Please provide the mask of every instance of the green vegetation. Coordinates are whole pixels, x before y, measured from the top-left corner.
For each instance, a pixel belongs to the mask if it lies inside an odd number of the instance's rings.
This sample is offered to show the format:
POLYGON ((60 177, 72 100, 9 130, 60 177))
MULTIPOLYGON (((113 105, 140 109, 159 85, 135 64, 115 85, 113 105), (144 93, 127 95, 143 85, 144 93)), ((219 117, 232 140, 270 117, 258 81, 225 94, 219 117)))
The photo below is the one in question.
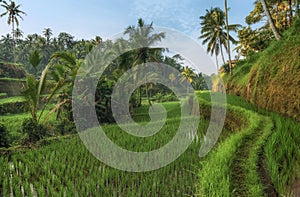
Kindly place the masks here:
MULTIPOLYGON (((217 68, 219 71, 218 59, 218 55, 221 53, 223 64, 227 63, 225 61, 223 50, 223 46, 228 52, 228 48, 229 44, 227 41, 227 33, 226 16, 224 12, 219 8, 211 8, 210 10, 206 10, 206 15, 204 16, 200 16, 202 29, 201 30, 201 36, 198 38, 203 39, 202 45, 207 44, 207 53, 210 53, 211 55, 215 55, 216 58, 217 68)), ((231 24, 233 25, 228 25, 228 30, 230 31, 237 32, 239 26, 241 25, 235 24, 231 24)), ((229 34, 229 39, 231 43, 236 43, 235 39, 230 35, 229 34)))
MULTIPOLYGON (((261 179, 261 174, 257 167, 258 164, 273 170, 270 174, 276 190, 281 194, 286 194, 288 191, 286 186, 291 184, 296 178, 294 166, 299 164, 299 147, 295 141, 291 141, 297 134, 300 127, 299 123, 290 124, 291 122, 275 114, 286 125, 280 128, 277 124, 274 131, 271 119, 255 113, 256 107, 235 96, 228 96, 228 107, 229 113, 235 113, 238 118, 230 121, 227 117, 227 122, 237 121, 237 125, 244 125, 239 132, 235 127, 222 133, 220 144, 202 162, 198 156, 201 141, 195 141, 184 155, 179 158, 175 163, 156 171, 147 173, 128 173, 109 168, 94 158, 85 148, 77 135, 66 138, 56 138, 47 142, 35 151, 29 149, 22 153, 17 151, 12 153, 12 164, 7 161, 3 163, 3 169, 13 174, 13 184, 21 184, 29 194, 36 192, 44 192, 57 195, 62 192, 74 192, 79 195, 88 195, 96 192, 105 195, 112 192, 118 195, 145 194, 154 192, 158 195, 185 195, 205 194, 209 196, 217 195, 228 196, 229 194, 238 195, 262 196, 265 192, 264 183, 261 179), (290 126, 290 131, 294 131, 289 138, 285 135, 285 126, 290 126), (284 161, 288 154, 298 155, 298 157, 292 157, 293 161, 284 161), (28 184, 33 184, 34 190, 29 189, 28 184), (21 173, 25 176, 19 177, 14 173, 21 173), (265 160, 261 160, 261 154, 265 155, 265 160), (283 165, 282 172, 277 168, 283 165), (292 152, 284 151, 288 147, 292 152), (281 154, 273 150, 282 150, 281 154), (200 171, 197 166, 201 162, 200 171), (78 176, 86 178, 78 180, 78 176), (47 190, 41 185, 47 185, 47 190), (86 181, 92 183, 87 186, 86 181), (235 167, 241 170, 236 172, 235 167), (195 188, 192 183, 197 183, 195 188), (36 162, 32 163, 34 157, 36 162), (13 169, 9 165, 14 165, 13 169), (33 169, 41 169, 37 171, 33 169)), ((103 127, 108 137, 120 146, 129 150, 140 151, 148 151, 160 147, 172 138, 172 131, 176 131, 180 120, 179 106, 177 102, 163 103, 168 113, 167 122, 160 132, 153 137, 140 139, 127 134, 116 125, 107 125, 103 127)), ((134 118, 140 124, 146 123, 149 119, 148 112, 149 106, 135 109, 134 118)), ((10 192, 9 177, 3 176, 3 192, 10 192)), ((203 99, 210 100, 209 92, 198 93, 201 104, 203 99)), ((202 120, 198 131, 205 131, 208 125, 207 121, 202 120)), ((13 187, 13 193, 22 192, 19 187, 13 187)), ((11 121, 16 120, 17 116, 10 116, 11 121)), ((259 113, 267 113, 259 108, 259 113)), ((205 134, 200 132, 198 138, 205 134)), ((25 119, 24 114, 20 118, 25 119)), ((5 122, 9 120, 7 115, 5 122)))
MULTIPOLYGON (((97 194, 103 196, 112 195, 132 196, 148 195, 148 194, 160 196, 171 195, 176 196, 189 195, 193 195, 194 191, 192 183, 196 182, 197 178, 196 174, 197 168, 196 166, 200 159, 197 155, 200 147, 199 140, 194 142, 184 155, 181 156, 176 162, 156 171, 144 173, 135 173, 121 172, 106 166, 91 155, 84 146, 77 135, 67 138, 59 138, 49 142, 36 150, 29 149, 24 152, 13 152, 11 156, 11 164, 3 156, 1 163, 3 172, 8 173, 12 173, 12 180, 7 176, 1 176, 2 182, 2 190, 5 197, 10 193, 10 181, 12 181, 12 186, 13 194, 17 195, 22 192, 20 186, 24 187, 26 195, 32 195, 36 193, 51 195, 58 195, 64 193, 82 196, 97 194), (28 185, 33 184, 33 192, 28 185), (17 174, 23 174, 19 177, 17 174)), ((158 134, 150 138, 138 139, 125 133, 116 125, 108 125, 104 126, 104 130, 110 139, 120 146, 130 150, 143 151, 160 147, 166 143, 173 135, 179 125, 178 112, 180 109, 177 102, 164 104, 168 112, 168 119, 166 124, 158 134)), ((208 125, 207 121, 202 120, 198 131, 205 131, 208 125)), ((145 119, 148 108, 140 109, 140 119, 145 119)), ((199 137, 204 134, 199 132, 199 137)))
POLYGON ((6 98, 7 97, 7 93, 0 93, 0 99, 6 98))
POLYGON ((9 142, 8 139, 8 132, 4 124, 0 122, 0 148, 3 147, 8 147, 9 144, 7 143, 9 142))
POLYGON ((16 97, 12 97, 1 99, 0 100, 0 104, 14 103, 19 102, 24 102, 25 101, 24 97, 20 96, 16 97))
POLYGON ((20 113, 24 112, 28 110, 28 106, 27 106, 24 98, 22 97, 10 97, 8 98, 0 99, 0 115, 2 115, 8 113, 20 113))
MULTIPOLYGON (((140 125, 145 125, 151 121, 149 111, 154 110, 153 103, 161 103, 167 113, 167 119, 161 130, 153 136, 142 138, 128 134, 121 129, 112 113, 112 90, 122 75, 130 69, 134 70, 130 80, 136 85, 138 77, 137 66, 150 62, 169 65, 177 71, 164 76, 176 84, 190 83, 195 90, 220 90, 220 79, 216 75, 206 76, 185 65, 185 59, 178 53, 171 57, 167 48, 150 48, 149 45, 160 42, 167 36, 165 32, 154 33, 153 23, 147 24, 140 18, 136 26, 132 25, 126 28, 123 39, 113 40, 103 40, 99 35, 91 40, 75 40, 73 36, 63 31, 55 38, 50 28, 45 28, 42 35, 34 34, 23 37, 23 33, 19 26, 19 21, 25 13, 16 2, 0 0, 1 8, 6 10, 0 16, 7 17, 7 23, 12 26, 11 35, 2 36, 0 42, 0 196, 192 196, 296 196, 300 191, 300 131, 300 80, 300 34, 299 0, 280 1, 260 0, 254 1, 254 8, 246 18, 247 27, 228 24, 229 14, 226 0, 224 0, 224 11, 217 7, 206 10, 206 14, 200 18, 202 44, 207 44, 207 52, 216 56, 216 64, 220 53, 224 65, 218 72, 223 77, 228 93, 236 95, 227 95, 227 104, 223 106, 218 103, 211 103, 211 95, 218 97, 222 94, 208 91, 196 91, 200 105, 200 123, 196 131, 186 128, 193 142, 184 154, 172 163, 155 171, 139 173, 131 173, 114 169, 96 159, 85 147, 76 131, 72 108, 75 99, 72 94, 77 74, 89 73, 89 78, 98 80, 93 101, 97 117, 107 137, 114 143, 124 149, 136 152, 148 152, 164 146, 175 136, 180 124, 184 120, 178 99, 169 87, 155 83, 145 83, 133 91, 129 100, 129 112, 134 121, 140 125), (204 158, 199 157, 200 146, 209 139, 205 134, 211 122, 215 127, 215 119, 211 119, 211 106, 217 106, 217 110, 227 108, 223 131, 212 151, 204 158), (90 53, 96 46, 107 67, 100 78, 93 69, 88 67, 80 73, 79 69, 90 63, 85 59, 88 54, 91 60, 98 59, 97 54, 90 53), (235 61, 231 61, 231 53, 230 44, 237 44, 236 50, 238 54, 235 61), (238 32, 238 40, 231 36, 231 32, 238 32), (224 48, 230 60, 225 60, 224 48), (267 24, 261 24, 267 18, 267 24), (240 60, 240 55, 247 58, 240 60)), ((86 84, 80 89, 76 89, 82 102, 89 100, 86 92, 90 84, 86 84)), ((155 79, 160 68, 143 78, 155 79)), ((122 96, 126 93, 122 88, 118 96, 122 96)), ((90 118, 85 113, 82 118, 90 118)), ((130 167, 135 168, 133 161, 130 167)), ((185 104, 192 102, 191 98, 185 104)), ((191 92, 187 86, 187 93, 191 92)))
POLYGON ((227 108, 238 114, 243 116, 247 121, 246 125, 236 134, 232 135, 218 146, 209 156, 206 160, 202 162, 202 166, 199 175, 199 196, 230 196, 232 195, 237 196, 263 196, 263 187, 257 170, 258 158, 258 154, 266 137, 267 137, 271 130, 272 124, 268 119, 263 119, 258 115, 250 111, 237 107, 231 105, 227 105, 227 108), (214 168, 210 167, 214 165, 214 168))
POLYGON ((20 79, 21 78, 25 78, 26 76, 26 72, 23 67, 23 65, 12 63, 8 63, 0 62, 0 78, 16 78, 20 79))
POLYGON ((233 76, 224 75, 224 80, 227 85, 228 93, 241 95, 243 98, 260 107, 286 115, 300 121, 299 101, 300 95, 299 89, 300 61, 299 55, 300 53, 300 37, 298 33, 300 30, 300 20, 298 17, 294 22, 291 28, 286 31, 280 41, 272 42, 270 46, 264 51, 260 53, 252 55, 245 60, 238 62, 233 72, 233 76), (283 50, 286 53, 282 54, 283 50))
MULTIPOLYGON (((202 194, 210 194, 214 195, 221 194, 249 195, 251 196, 261 193, 265 190, 265 192, 271 193, 275 191, 282 195, 291 194, 293 185, 299 178, 299 172, 295 166, 299 166, 300 154, 299 143, 294 139, 299 139, 300 123, 291 119, 283 117, 275 113, 269 112, 259 108, 245 101, 241 98, 233 95, 227 95, 227 102, 229 105, 229 110, 233 106, 239 106, 234 110, 244 110, 243 114, 248 116, 247 118, 249 122, 246 127, 237 134, 232 136, 222 143, 209 155, 208 159, 203 162, 199 177, 200 177, 199 191, 202 194), (239 175, 230 176, 236 172, 234 168, 235 165, 240 165, 236 168, 245 172, 237 171, 239 175), (258 180, 261 175, 265 176, 263 180, 258 180), (274 184, 273 189, 266 186, 274 184), (246 152, 248 156, 244 158, 242 157, 246 152), (236 182, 235 188, 230 185, 236 182), (243 152, 243 146, 247 148, 243 152), (262 171, 258 172, 258 166, 262 171), (211 166, 216 166, 216 168, 211 168, 211 166), (244 193, 235 193, 237 192, 246 192, 244 193), (237 163, 234 158, 238 159, 237 163), (238 155, 239 151, 242 155, 238 155)), ((208 100, 210 99, 209 92, 201 94, 201 98, 208 100)))

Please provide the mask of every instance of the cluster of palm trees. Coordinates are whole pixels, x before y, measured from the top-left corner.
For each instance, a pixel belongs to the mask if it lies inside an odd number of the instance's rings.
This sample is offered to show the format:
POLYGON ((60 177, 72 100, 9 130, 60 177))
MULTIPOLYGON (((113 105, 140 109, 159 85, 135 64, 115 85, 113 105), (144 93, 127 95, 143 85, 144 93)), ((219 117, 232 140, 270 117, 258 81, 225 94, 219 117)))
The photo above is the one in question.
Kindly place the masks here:
MULTIPOLYGON (((111 48, 115 49, 107 52, 107 56, 111 56, 113 60, 105 71, 103 75, 99 80, 95 97, 95 104, 98 117, 101 122, 110 122, 114 121, 111 110, 111 96, 114 85, 121 76, 129 69, 134 68, 138 65, 150 62, 165 63, 173 67, 183 74, 180 76, 174 75, 173 78, 182 82, 188 80, 196 88, 203 88, 207 87, 204 78, 202 74, 196 74, 193 69, 187 67, 183 67, 179 60, 183 60, 178 54, 173 57, 163 56, 164 49, 160 48, 148 48, 153 44, 162 40, 166 34, 162 33, 154 33, 152 24, 145 24, 143 20, 139 18, 137 26, 129 26, 125 31, 125 35, 129 36, 129 40, 121 39, 114 42, 109 40, 103 41, 99 36, 93 40, 88 42, 94 47, 101 49, 111 48), (134 49, 120 55, 115 52, 125 48, 134 49)), ((54 100, 56 104, 48 113, 57 113, 57 118, 62 117, 67 119, 63 120, 72 122, 72 111, 71 109, 73 84, 78 70, 84 61, 82 57, 77 57, 73 50, 54 52, 49 59, 47 64, 40 73, 35 73, 27 77, 27 84, 24 90, 24 95, 30 107, 32 118, 36 123, 47 120, 46 108, 50 102, 54 100), (45 87, 50 87, 49 94, 44 100, 43 110, 39 113, 40 108, 40 102, 45 87)), ((171 93, 158 84, 151 83, 147 83, 137 89, 133 94, 130 103, 130 107, 137 107, 141 105, 142 101, 142 97, 146 96, 149 105, 152 105, 151 100, 151 95, 162 92, 166 94, 171 93)), ((35 49, 29 56, 30 65, 35 69, 41 66, 43 58, 43 54, 35 49)), ((50 29, 45 29, 44 34, 47 43, 47 34, 49 43, 53 42, 50 29)), ((67 42, 62 43, 68 49, 67 42)), ((134 73, 133 80, 135 76, 141 73, 134 73)))
POLYGON ((224 58, 223 48, 227 51, 230 74, 232 73, 231 54, 230 44, 239 44, 235 49, 240 55, 249 56, 249 54, 257 52, 265 49, 273 38, 280 40, 281 38, 281 33, 291 26, 294 17, 297 17, 299 13, 299 0, 257 0, 254 2, 255 8, 246 18, 247 27, 244 27, 240 30, 241 25, 233 24, 228 24, 228 15, 227 0, 224 0, 224 11, 219 8, 211 8, 210 10, 206 10, 206 14, 204 16, 200 16, 201 21, 200 23, 202 28, 200 37, 199 38, 203 40, 203 44, 207 45, 207 52, 216 56, 217 67, 219 67, 218 59, 219 53, 222 56, 223 64, 227 63, 224 58), (251 29, 250 25, 261 22, 266 16, 267 22, 264 26, 254 30, 251 29), (229 32, 238 32, 239 42, 236 42, 229 32))
POLYGON ((203 40, 202 44, 207 44, 207 52, 216 57, 217 70, 219 71, 218 55, 221 53, 223 62, 225 65, 225 60, 222 47, 224 47, 227 52, 228 56, 229 71, 232 75, 232 68, 231 49, 230 42, 236 45, 237 41, 230 35, 230 32, 237 32, 240 25, 238 24, 233 24, 229 25, 228 18, 229 18, 228 13, 228 9, 227 0, 224 0, 224 12, 219 8, 211 8, 210 10, 206 10, 206 15, 200 17, 201 20, 200 25, 202 26, 201 35, 199 38, 203 40))
POLYGON ((25 68, 28 72, 32 74, 37 73, 41 73, 42 69, 47 65, 48 61, 53 53, 59 51, 68 51, 74 53, 78 59, 82 59, 88 54, 92 47, 101 43, 102 41, 101 37, 97 36, 95 39, 87 40, 75 40, 73 36, 65 32, 61 32, 57 37, 53 37, 52 29, 48 28, 45 28, 42 35, 34 34, 30 34, 23 38, 23 34, 16 36, 14 41, 10 34, 5 35, 0 38, 0 61, 11 62, 15 62, 23 64, 25 68), (41 63, 37 68, 33 68, 28 61, 29 55, 34 52, 35 49, 39 49, 39 50, 43 56, 41 63))
POLYGON ((7 1, 0 1, 1 5, 5 10, 5 12, 0 15, 0 17, 1 17, 7 16, 7 24, 12 26, 12 30, 13 44, 15 40, 15 37, 19 36, 22 32, 19 28, 19 19, 23 19, 22 15, 26 15, 26 13, 24 11, 20 10, 20 3, 18 6, 14 1, 10 0, 10 1, 8 4, 7 1), (15 29, 15 24, 17 27, 17 29, 15 29))
POLYGON ((226 63, 224 58, 223 47, 227 52, 230 60, 231 62, 230 53, 231 53, 230 48, 230 43, 228 42, 236 43, 235 39, 227 32, 233 31, 231 32, 237 32, 237 30, 241 26, 237 24, 227 25, 226 20, 226 12, 224 12, 219 8, 211 8, 210 10, 206 10, 206 15, 202 16, 200 16, 201 21, 200 23, 202 27, 201 32, 201 36, 198 38, 203 39, 203 40, 202 44, 207 45, 207 52, 216 57, 217 69, 219 70, 218 56, 221 54, 224 65, 226 63))
POLYGON ((13 38, 15 37, 16 33, 17 33, 15 29, 15 25, 17 25, 18 34, 19 33, 22 31, 18 28, 19 26, 19 19, 23 19, 22 15, 26 15, 26 13, 24 11, 20 10, 20 3, 18 6, 14 1, 10 0, 10 2, 8 3, 5 1, 0 1, 0 3, 2 2, 1 6, 5 9, 5 12, 0 15, 2 17, 7 16, 7 24, 12 26, 12 32, 13 38))

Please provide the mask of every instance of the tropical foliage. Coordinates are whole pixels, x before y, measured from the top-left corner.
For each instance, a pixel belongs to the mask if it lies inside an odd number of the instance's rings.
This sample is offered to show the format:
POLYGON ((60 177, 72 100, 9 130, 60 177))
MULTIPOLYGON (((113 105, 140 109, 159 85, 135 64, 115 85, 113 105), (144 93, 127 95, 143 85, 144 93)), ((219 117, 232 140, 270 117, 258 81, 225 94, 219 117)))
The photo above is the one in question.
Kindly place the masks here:
MULTIPOLYGON (((225 13, 219 8, 211 8, 210 10, 206 10, 206 15, 202 16, 200 16, 201 21, 200 24, 202 28, 201 30, 201 34, 200 39, 203 39, 202 44, 206 45, 207 43, 207 52, 211 54, 211 55, 215 55, 218 69, 219 71, 218 59, 218 55, 221 53, 223 64, 225 64, 225 60, 223 50, 223 46, 227 52, 227 48, 228 50, 227 34, 225 17, 225 13)), ((228 25, 228 27, 229 31, 233 32, 237 32, 238 28, 241 25, 233 24, 232 25, 228 25)), ((229 39, 232 43, 236 43, 236 40, 230 35, 229 34, 229 39)))
MULTIPOLYGON (((1 17, 7 16, 7 23, 12 26, 12 32, 0 38, 0 132, 0 196, 194 196, 198 195, 203 196, 288 196, 297 195, 300 176, 298 169, 300 165, 299 126, 299 102, 297 88, 299 84, 299 36, 300 18, 295 18, 299 12, 299 0, 255 0, 254 9, 245 19, 248 26, 240 28, 239 24, 229 24, 229 8, 224 0, 224 11, 218 7, 207 10, 205 15, 200 17, 201 33, 199 37, 207 48, 207 53, 216 58, 219 73, 208 76, 187 65, 187 61, 179 54, 174 54, 165 48, 154 48, 150 46, 162 41, 167 36, 165 32, 156 32, 152 23, 148 24, 139 18, 136 25, 130 25, 125 29, 124 38, 115 40, 104 40, 98 35, 89 40, 76 40, 74 36, 66 32, 60 32, 57 37, 49 26, 42 30, 41 34, 25 34, 19 27, 19 21, 25 13, 16 2, 0 0, 3 11, 1 17), (154 102, 158 103, 165 108, 167 116, 165 123, 159 132, 146 138, 138 138, 123 131, 115 122, 115 118, 112 112, 112 95, 115 86, 128 70, 132 71, 129 81, 123 85, 129 89, 138 83, 139 77, 151 81, 157 78, 160 67, 152 73, 144 72, 151 61, 160 66, 170 65, 175 71, 164 75, 173 85, 186 84, 187 94, 195 92, 200 105, 200 123, 195 131, 186 126, 187 137, 193 140, 187 150, 175 161, 169 165, 155 171, 142 173, 127 173, 109 167, 95 158, 83 145, 78 136, 73 118, 72 105, 79 96, 83 101, 91 96, 82 90, 78 97, 72 96, 74 85, 83 73, 88 73, 98 82, 95 86, 95 94, 91 102, 104 132, 107 137, 121 148, 135 152, 147 152, 158 149, 173 139, 181 123, 182 104, 170 88, 158 83, 148 82, 137 87, 131 94, 129 100, 130 117, 138 124, 147 125, 152 117, 148 112, 156 112, 154 102), (209 128, 214 132, 217 121, 211 115, 213 105, 218 110, 227 109, 223 130, 214 149, 204 158, 199 158, 199 147, 210 140, 205 131, 209 128), (240 96, 227 95, 226 106, 212 100, 211 96, 218 98, 224 94, 210 91, 193 91, 217 89, 221 86, 219 74, 225 81, 227 90, 240 96), (87 65, 95 60, 106 63, 100 78, 97 70, 87 65), (231 60, 231 44, 237 45, 238 59, 242 56, 249 58, 243 60, 231 60), (6 86, 12 89, 17 96, 22 86, 22 96, 11 97, 10 92, 5 92, 6 86), (290 117, 284 117, 265 109, 274 110, 290 117), (222 58, 223 70, 219 68, 219 54, 222 58), (243 101, 242 96, 257 105, 243 101), (289 55, 281 54, 285 49, 289 55), (289 95, 288 100, 281 95, 289 95), (230 72, 229 76, 221 71, 230 72), (291 89, 290 84, 296 84, 291 89)), ((118 91, 117 96, 124 97, 126 89, 118 91)), ((90 119, 89 115, 82 113, 82 119, 90 119)), ((85 90, 91 88, 89 84, 81 88, 85 90)))

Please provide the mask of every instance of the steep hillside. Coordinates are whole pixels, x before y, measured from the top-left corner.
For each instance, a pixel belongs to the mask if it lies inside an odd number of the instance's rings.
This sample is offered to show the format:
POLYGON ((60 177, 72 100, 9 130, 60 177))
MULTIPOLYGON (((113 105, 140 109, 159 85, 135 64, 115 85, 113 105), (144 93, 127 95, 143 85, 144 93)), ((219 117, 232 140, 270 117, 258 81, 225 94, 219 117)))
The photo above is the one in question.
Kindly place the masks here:
POLYGON ((238 62, 233 72, 233 76, 224 75, 224 79, 228 93, 239 95, 257 106, 292 117, 300 121, 300 32, 300 19, 297 19, 288 31, 286 31, 281 41, 274 41, 265 51, 253 55, 245 60, 238 62))

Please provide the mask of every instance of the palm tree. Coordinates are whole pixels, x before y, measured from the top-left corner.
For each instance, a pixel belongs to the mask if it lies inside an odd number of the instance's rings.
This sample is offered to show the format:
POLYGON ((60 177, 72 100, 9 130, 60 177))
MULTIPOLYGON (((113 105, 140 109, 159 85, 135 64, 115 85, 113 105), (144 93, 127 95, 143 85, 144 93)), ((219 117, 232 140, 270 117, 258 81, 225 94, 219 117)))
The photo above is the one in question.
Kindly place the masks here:
POLYGON ((96 36, 94 40, 93 38, 91 41, 92 45, 97 46, 102 43, 103 40, 102 39, 100 36, 96 36))
MULTIPOLYGON (((193 69, 188 67, 187 65, 186 67, 184 67, 181 73, 182 76, 179 81, 182 82, 186 80, 191 84, 192 84, 194 79, 196 76, 196 74, 195 74, 193 69)), ((189 93, 188 84, 187 82, 187 93, 189 93)))
POLYGON ((19 39, 19 38, 23 37, 23 31, 21 29, 17 28, 16 29, 14 33, 15 38, 19 39))
POLYGON ((280 40, 281 38, 281 36, 278 31, 271 16, 271 15, 265 0, 260 0, 260 1, 267 16, 268 20, 269 23, 273 33, 276 39, 276 40, 280 40))
POLYGON ((8 62, 12 62, 13 60, 14 59, 12 53, 13 55, 13 40, 11 36, 11 34, 6 34, 5 36, 1 36, 0 43, 1 43, 3 47, 1 49, 1 59, 2 59, 8 62))
POLYGON ((230 46, 229 35, 229 30, 228 13, 227 0, 224 0, 224 5, 226 20, 226 25, 227 41, 227 49, 229 61, 229 66, 231 76, 232 74, 232 69, 231 54, 230 46))
POLYGON ((56 106, 52 111, 57 111, 57 118, 59 117, 62 107, 67 112, 68 116, 68 120, 72 121, 73 119, 72 108, 71 104, 72 98, 72 92, 74 84, 75 79, 77 75, 77 72, 83 62, 84 61, 78 60, 77 61, 75 54, 68 52, 55 52, 51 57, 51 61, 56 63, 54 65, 54 70, 50 73, 56 85, 53 89, 54 94, 58 94, 58 99, 59 103, 56 106))
MULTIPOLYGON (((24 89, 23 94, 29 106, 31 115, 34 122, 38 123, 40 118, 38 118, 38 111, 41 98, 42 90, 43 92, 46 82, 46 77, 50 66, 47 66, 44 70, 39 80, 36 79, 36 76, 32 75, 29 75, 26 79, 26 87, 24 87, 24 89)), ((29 60, 30 64, 35 68, 39 65, 42 59, 42 56, 41 56, 39 51, 36 50, 30 55, 29 60)))
POLYGON ((19 18, 23 20, 22 16, 20 15, 22 14, 26 15, 27 14, 23 11, 22 11, 19 9, 21 5, 16 5, 15 2, 10 0, 10 4, 9 4, 5 1, 3 1, 1 6, 5 8, 6 10, 5 12, 0 15, 2 17, 6 15, 8 15, 7 25, 12 25, 12 32, 13 38, 14 40, 15 24, 16 24, 18 28, 19 24, 19 18))
POLYGON ((51 29, 49 28, 45 28, 43 32, 44 37, 45 36, 47 43, 48 45, 50 43, 51 37, 53 34, 51 29))
POLYGON ((58 36, 57 40, 58 42, 58 44, 60 48, 60 50, 64 51, 70 49, 74 46, 74 37, 71 35, 65 32, 61 32, 58 36))
MULTIPOLYGON (((232 36, 226 32, 225 15, 223 11, 219 8, 211 8, 210 10, 206 10, 206 15, 202 16, 200 16, 201 21, 200 24, 202 26, 200 39, 204 39, 203 40, 202 44, 207 44, 207 53, 211 53, 211 55, 215 55, 216 57, 217 68, 219 71, 218 60, 217 56, 221 53, 223 62, 225 65, 225 61, 223 52, 222 48, 224 47, 227 51, 228 53, 228 46, 227 39, 232 42, 234 43, 236 42, 232 36), (227 38, 229 35, 229 39, 227 38)), ((228 26, 229 30, 229 31, 233 31, 236 32, 240 26, 241 25, 234 24, 228 26)))
MULTIPOLYGON (((135 66, 142 63, 146 63, 151 57, 150 56, 154 53, 149 51, 152 51, 148 48, 156 42, 160 41, 165 37, 165 33, 161 32, 162 33, 158 33, 152 34, 153 30, 153 23, 146 25, 142 19, 138 19, 138 27, 133 26, 129 26, 125 31, 124 33, 125 35, 129 35, 129 41, 131 45, 131 47, 136 49, 135 52, 135 60, 132 66, 134 67, 135 66)), ((145 85, 146 91, 146 95, 150 106, 152 105, 150 99, 148 89, 148 84, 145 85)))
POLYGON ((15 60, 15 22, 18 28, 19 24, 19 19, 17 18, 21 18, 23 20, 22 16, 20 15, 22 14, 26 15, 27 14, 19 9, 21 5, 16 5, 15 2, 10 0, 10 4, 9 4, 5 1, 2 2, 1 6, 5 8, 6 10, 5 12, 0 15, 0 17, 2 17, 6 15, 8 15, 7 25, 12 25, 12 29, 13 41, 14 42, 13 46, 14 62, 15 60))
MULTIPOLYGON (((33 120, 39 124, 47 106, 51 100, 55 95, 67 94, 67 98, 61 100, 49 113, 52 113, 57 110, 70 101, 72 89, 77 72, 77 71, 81 64, 81 61, 77 61, 74 54, 67 52, 57 52, 52 55, 50 63, 46 66, 38 80, 36 79, 37 77, 33 75, 28 75, 26 82, 26 86, 23 94, 28 102, 30 107, 30 110, 33 120), (45 100, 46 101, 43 108, 38 117, 38 111, 42 93, 46 86, 47 80, 47 75, 51 75, 53 81, 55 81, 55 86, 51 89, 50 93, 45 100)), ((42 56, 39 51, 35 50, 34 52, 30 54, 29 61, 31 65, 35 68, 39 66, 42 60, 42 56)))

